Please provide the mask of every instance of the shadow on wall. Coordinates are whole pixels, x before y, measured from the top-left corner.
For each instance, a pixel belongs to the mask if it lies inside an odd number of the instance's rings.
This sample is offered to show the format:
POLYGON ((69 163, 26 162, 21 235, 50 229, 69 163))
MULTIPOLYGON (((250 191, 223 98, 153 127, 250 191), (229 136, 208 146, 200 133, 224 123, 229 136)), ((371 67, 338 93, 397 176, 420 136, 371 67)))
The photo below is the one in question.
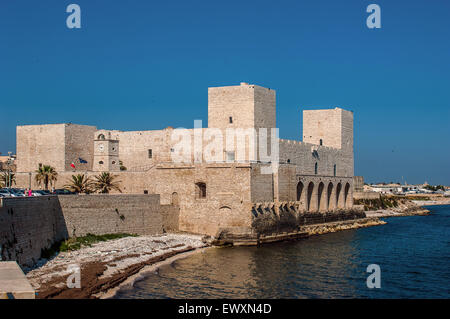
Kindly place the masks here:
POLYGON ((1 250, 0 255, 2 261, 9 260, 15 260, 22 266, 31 266, 39 260, 43 251, 47 248, 51 247, 54 243, 68 238, 68 232, 66 223, 63 215, 61 206, 57 196, 44 196, 41 198, 5 198, 1 199, 0 212, 0 240, 1 250))
POLYGON ((0 232, 1 260, 15 260, 22 266, 33 266, 41 257, 43 252, 54 244, 71 237, 82 236, 89 234, 99 235, 121 233, 144 235, 160 234, 165 231, 178 230, 178 222, 179 208, 171 205, 160 206, 160 196, 155 194, 147 195, 123 194, 119 195, 80 195, 46 196, 26 198, 2 198, 0 204, 0 232))

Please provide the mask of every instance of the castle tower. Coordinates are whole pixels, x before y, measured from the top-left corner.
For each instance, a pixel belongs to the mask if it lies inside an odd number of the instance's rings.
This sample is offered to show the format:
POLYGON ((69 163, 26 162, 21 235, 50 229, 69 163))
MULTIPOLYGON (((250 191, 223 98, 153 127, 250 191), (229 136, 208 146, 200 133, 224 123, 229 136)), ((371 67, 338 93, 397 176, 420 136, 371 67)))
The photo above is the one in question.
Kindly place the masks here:
POLYGON ((119 140, 106 139, 104 134, 100 134, 94 141, 94 154, 93 171, 100 171, 104 172, 115 171, 120 171, 119 156, 119 140))
POLYGON ((341 150, 340 161, 342 165, 338 165, 336 173, 339 177, 344 171, 346 176, 353 176, 354 172, 353 134, 353 112, 336 107, 335 109, 315 110, 303 110, 303 142, 335 148, 341 150))
MULTIPOLYGON (((259 151, 263 141, 257 142, 260 133, 262 128, 267 129, 267 140, 266 155, 271 155, 271 129, 276 127, 276 92, 272 89, 246 83, 242 83, 238 86, 214 87, 208 89, 208 127, 225 130, 229 128, 242 129, 246 131, 247 141, 244 158, 249 161, 262 160, 259 151), (249 129, 254 129, 254 138, 252 141, 248 132, 249 129), (253 147, 250 147, 250 143, 253 143, 253 147), (252 149, 256 153, 251 153, 252 149)), ((237 158, 242 158, 239 153, 242 148, 237 148, 237 158)), ((227 150, 227 158, 230 154, 227 150)), ((236 131, 237 135, 243 136, 236 131)), ((236 137, 236 145, 238 143, 236 137)))
POLYGON ((312 144, 321 145, 353 152, 353 112, 336 107, 335 109, 309 110, 303 110, 303 141, 312 144))
POLYGON ((208 127, 224 129, 231 127, 238 128, 276 128, 276 92, 271 89, 245 83, 242 83, 238 86, 214 87, 208 89, 208 127))

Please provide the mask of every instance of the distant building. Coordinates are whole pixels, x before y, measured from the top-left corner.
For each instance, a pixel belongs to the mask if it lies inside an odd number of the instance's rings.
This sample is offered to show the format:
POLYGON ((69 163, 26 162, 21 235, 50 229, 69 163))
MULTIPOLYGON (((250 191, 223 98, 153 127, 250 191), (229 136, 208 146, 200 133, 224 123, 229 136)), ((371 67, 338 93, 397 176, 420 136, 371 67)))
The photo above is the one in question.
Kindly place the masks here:
POLYGON ((382 194, 399 194, 418 193, 419 191, 419 186, 415 185, 409 185, 391 184, 383 185, 380 184, 376 185, 370 185, 371 190, 382 194))

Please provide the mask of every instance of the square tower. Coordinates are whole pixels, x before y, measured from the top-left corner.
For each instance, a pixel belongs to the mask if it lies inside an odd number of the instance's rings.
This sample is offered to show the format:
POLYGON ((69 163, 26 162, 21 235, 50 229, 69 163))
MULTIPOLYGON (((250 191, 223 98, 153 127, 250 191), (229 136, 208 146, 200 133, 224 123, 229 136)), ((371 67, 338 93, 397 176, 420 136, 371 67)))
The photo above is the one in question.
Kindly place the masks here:
POLYGON ((303 142, 340 149, 353 153, 353 112, 336 107, 335 109, 307 110, 303 110, 303 142))
POLYGON ((100 171, 104 172, 115 171, 120 171, 119 156, 119 140, 106 139, 104 135, 100 134, 94 142, 94 154, 93 171, 100 171))
POLYGON ((276 92, 271 89, 245 83, 242 83, 238 86, 214 87, 208 89, 208 127, 224 129, 229 128, 265 128, 270 129, 276 127, 276 92))

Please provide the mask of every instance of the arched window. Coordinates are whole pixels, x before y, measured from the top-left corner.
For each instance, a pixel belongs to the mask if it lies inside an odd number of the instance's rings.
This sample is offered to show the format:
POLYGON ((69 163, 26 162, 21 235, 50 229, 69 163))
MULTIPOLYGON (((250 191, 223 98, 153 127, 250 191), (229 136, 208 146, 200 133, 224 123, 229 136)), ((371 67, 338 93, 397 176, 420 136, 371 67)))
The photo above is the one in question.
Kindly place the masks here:
POLYGON ((99 161, 100 166, 101 165, 105 163, 103 161, 99 161))
POLYGON ((322 147, 323 144, 323 140, 321 138, 320 140, 320 144, 322 147))
POLYGON ((316 161, 315 166, 315 175, 319 174, 318 173, 318 164, 316 161))
POLYGON ((334 164, 333 171, 334 172, 334 176, 336 176, 336 164, 334 164))
POLYGON ((195 184, 196 186, 196 198, 206 198, 206 184, 202 182, 199 182, 195 184))
POLYGON ((105 135, 104 134, 100 134, 99 136, 98 134, 98 140, 105 140, 105 135))

